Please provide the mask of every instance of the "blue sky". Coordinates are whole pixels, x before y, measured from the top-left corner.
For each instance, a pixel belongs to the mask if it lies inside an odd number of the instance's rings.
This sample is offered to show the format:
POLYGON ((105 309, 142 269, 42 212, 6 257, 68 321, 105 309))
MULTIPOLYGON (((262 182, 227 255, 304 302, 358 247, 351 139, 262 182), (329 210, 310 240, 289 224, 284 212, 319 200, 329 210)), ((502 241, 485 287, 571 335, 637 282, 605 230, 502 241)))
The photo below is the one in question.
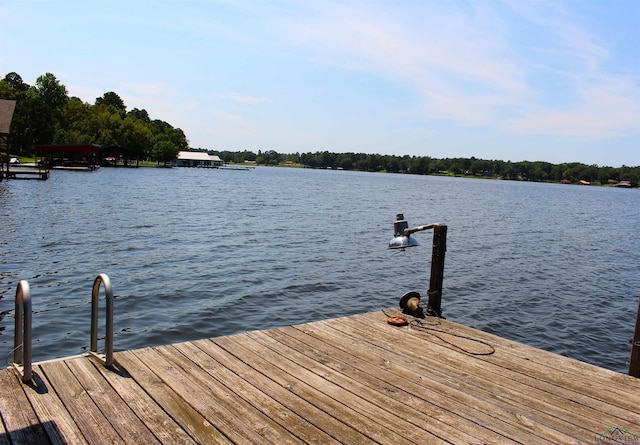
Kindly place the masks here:
POLYGON ((34 1, 2 0, 0 4, 0 76, 15 71, 31 86, 45 72, 54 73, 70 94, 90 103, 110 90, 120 95, 129 109, 145 108, 151 116, 183 129, 192 147, 226 150, 275 150, 282 153, 315 151, 352 152, 443 157, 471 157, 517 161, 579 162, 614 166, 640 164, 640 0, 412 0, 396 1, 374 0, 333 1, 289 0, 265 1, 186 0, 34 1))

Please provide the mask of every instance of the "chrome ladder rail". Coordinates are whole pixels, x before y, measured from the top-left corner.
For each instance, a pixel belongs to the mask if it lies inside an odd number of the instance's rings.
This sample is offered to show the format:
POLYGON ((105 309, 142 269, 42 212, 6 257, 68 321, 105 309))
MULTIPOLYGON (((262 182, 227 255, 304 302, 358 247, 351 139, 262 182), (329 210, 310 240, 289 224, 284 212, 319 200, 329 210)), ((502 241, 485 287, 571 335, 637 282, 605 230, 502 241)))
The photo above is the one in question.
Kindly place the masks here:
POLYGON ((15 322, 13 367, 24 383, 32 381, 32 307, 30 287, 26 280, 21 280, 18 284, 15 297, 15 322))
POLYGON ((90 355, 96 358, 106 367, 112 367, 113 363, 113 317, 114 301, 113 292, 110 279, 106 274, 101 274, 94 280, 92 291, 91 330, 90 355), (98 318, 99 312, 98 308, 99 298, 99 293, 101 284, 104 286, 106 303, 106 324, 105 347, 105 353, 101 354, 97 352, 98 334, 98 318))

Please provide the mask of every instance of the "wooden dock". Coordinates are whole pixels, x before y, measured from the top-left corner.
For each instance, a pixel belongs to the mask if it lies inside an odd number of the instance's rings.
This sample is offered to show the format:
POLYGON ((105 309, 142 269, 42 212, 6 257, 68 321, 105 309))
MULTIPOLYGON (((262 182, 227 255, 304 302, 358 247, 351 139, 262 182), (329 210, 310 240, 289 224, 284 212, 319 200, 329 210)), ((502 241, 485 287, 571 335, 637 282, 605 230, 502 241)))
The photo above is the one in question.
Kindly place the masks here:
POLYGON ((32 179, 47 180, 50 174, 48 169, 26 166, 22 167, 12 166, 8 170, 5 168, 0 171, 0 178, 9 179, 32 179))
POLYGON ((393 310, 376 312, 288 327, 114 353, 116 365, 110 371, 89 357, 75 357, 33 364, 34 382, 24 385, 11 369, 0 370, 0 444, 35 443, 230 444, 282 444, 286 443, 341 444, 509 444, 640 443, 640 411, 640 380, 507 340, 445 320, 430 319, 400 328, 386 323, 393 310))

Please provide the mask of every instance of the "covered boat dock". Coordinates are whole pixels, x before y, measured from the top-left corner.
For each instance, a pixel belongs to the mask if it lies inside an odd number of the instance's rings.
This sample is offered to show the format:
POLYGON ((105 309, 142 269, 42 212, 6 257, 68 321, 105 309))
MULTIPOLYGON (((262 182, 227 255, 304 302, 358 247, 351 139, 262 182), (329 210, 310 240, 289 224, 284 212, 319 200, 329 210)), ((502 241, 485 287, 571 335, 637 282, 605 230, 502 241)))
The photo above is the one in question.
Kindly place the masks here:
POLYGON ((35 146, 35 152, 37 157, 41 158, 40 163, 43 167, 54 169, 91 170, 93 170, 99 167, 99 160, 100 146, 92 144, 80 144, 78 145, 41 145, 35 146))

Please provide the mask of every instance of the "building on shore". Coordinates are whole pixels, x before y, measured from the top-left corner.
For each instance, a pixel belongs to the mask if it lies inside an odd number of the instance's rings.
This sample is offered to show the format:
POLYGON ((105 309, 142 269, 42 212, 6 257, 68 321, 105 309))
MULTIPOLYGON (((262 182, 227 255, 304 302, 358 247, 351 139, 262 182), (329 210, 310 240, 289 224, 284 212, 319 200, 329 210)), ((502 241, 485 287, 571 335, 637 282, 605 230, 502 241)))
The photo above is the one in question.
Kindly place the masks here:
POLYGON ((223 161, 216 155, 210 155, 205 152, 200 152, 180 151, 174 165, 177 167, 198 167, 217 168, 223 165, 223 161))

